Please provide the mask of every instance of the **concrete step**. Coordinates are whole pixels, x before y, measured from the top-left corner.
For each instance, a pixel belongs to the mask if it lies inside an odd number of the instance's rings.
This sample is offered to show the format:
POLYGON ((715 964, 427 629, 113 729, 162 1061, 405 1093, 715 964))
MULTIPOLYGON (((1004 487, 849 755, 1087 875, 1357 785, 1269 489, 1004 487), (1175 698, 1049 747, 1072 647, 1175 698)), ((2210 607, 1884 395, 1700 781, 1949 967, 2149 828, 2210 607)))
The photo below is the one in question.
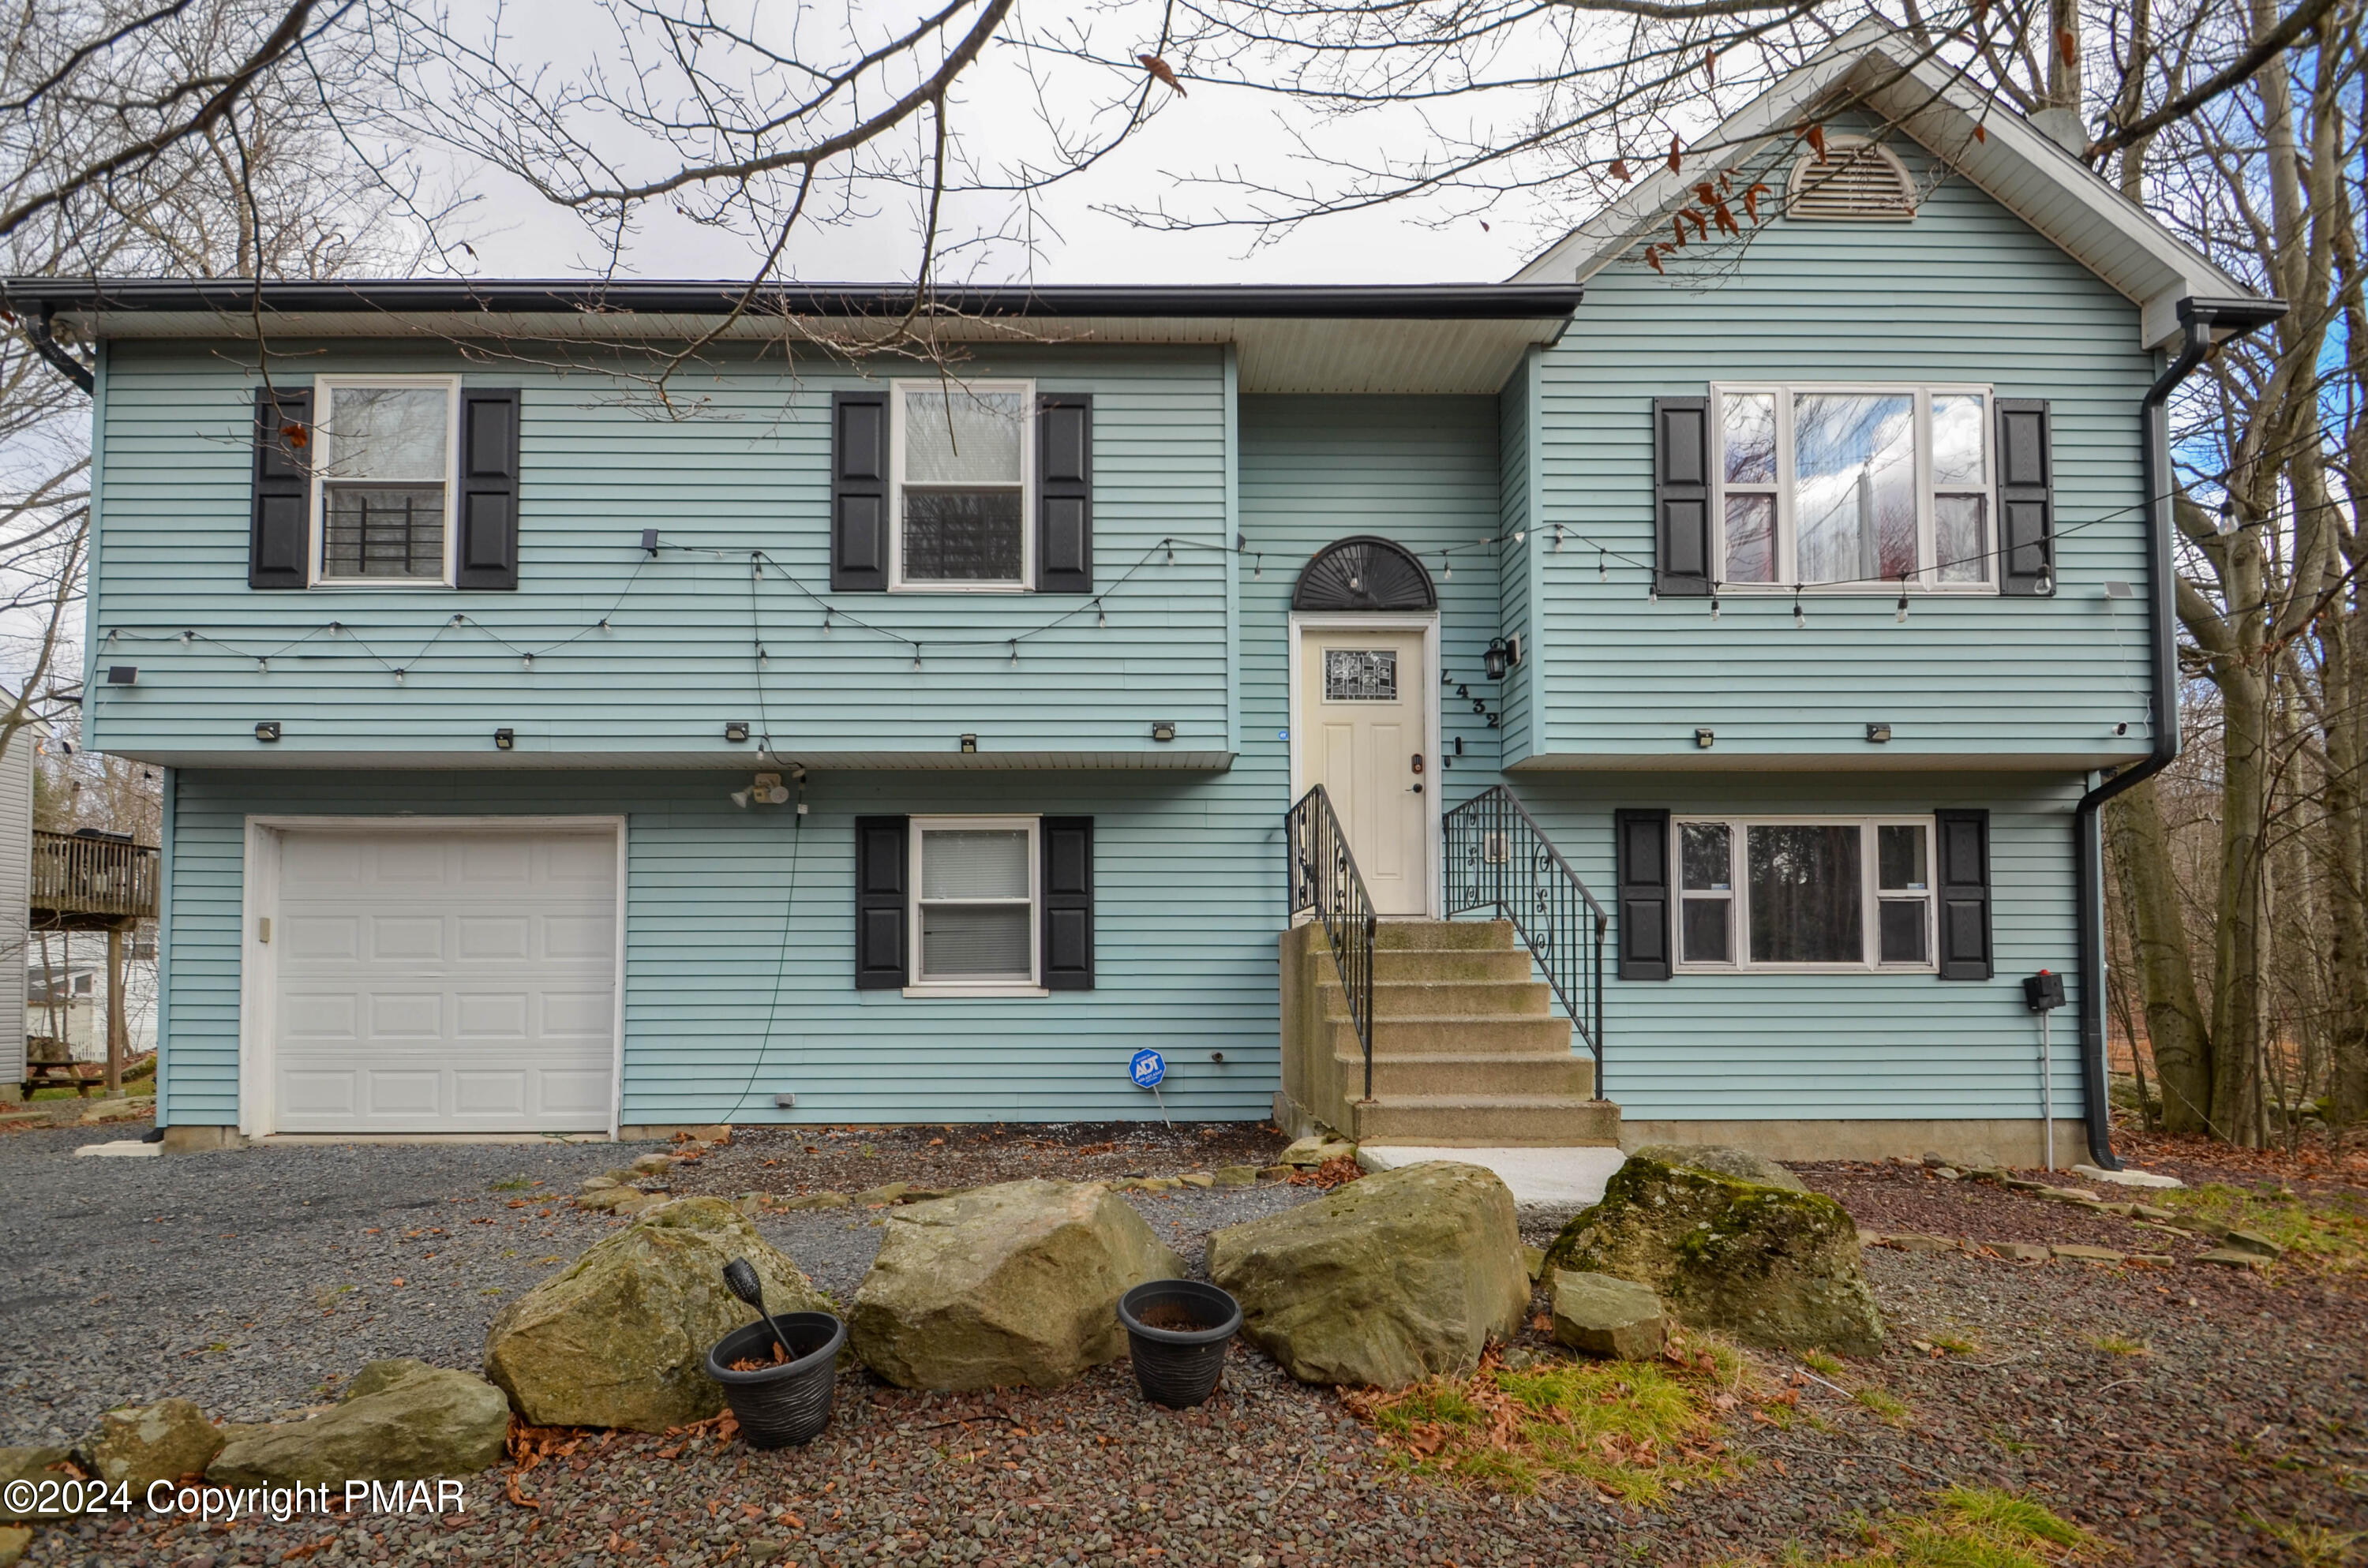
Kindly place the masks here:
POLYGON ((1516 940, 1513 925, 1508 921, 1460 921, 1384 920, 1378 923, 1375 935, 1376 949, 1440 949, 1476 950, 1513 949, 1516 940))
MULTIPOLYGON (((1546 1017, 1553 1011, 1552 988, 1542 982, 1464 981, 1386 981, 1377 978, 1373 990, 1376 1018, 1416 1017, 1546 1017)), ((1319 983, 1328 1017, 1348 1017, 1347 994, 1336 974, 1319 983)))
MULTIPOLYGON (((1420 980, 1524 982, 1531 977, 1532 966, 1529 954, 1520 949, 1412 949, 1377 948, 1374 954, 1374 977, 1377 983, 1420 980)), ((1337 967, 1328 961, 1316 967, 1316 973, 1337 976, 1337 967)))
POLYGON ((1617 1144, 1621 1112, 1614 1103, 1554 1096, 1388 1096, 1351 1106, 1357 1126, 1351 1131, 1360 1143, 1455 1147, 1610 1147, 1617 1144))
MULTIPOLYGON (((1557 1016, 1528 1017, 1394 1017, 1377 1013, 1373 1028, 1374 1054, 1526 1055, 1553 1059, 1571 1054, 1574 1035, 1568 1021, 1557 1016)), ((1328 1020, 1336 1053, 1362 1054, 1345 1012, 1328 1020)))
MULTIPOLYGON (((1374 1062, 1374 1095, 1392 1101, 1406 1096, 1539 1096, 1590 1101, 1594 1093, 1593 1058, 1574 1052, 1560 1060, 1530 1054, 1434 1053, 1377 1054, 1374 1062)), ((1361 1093, 1363 1064, 1360 1053, 1335 1053, 1340 1081, 1361 1093)))

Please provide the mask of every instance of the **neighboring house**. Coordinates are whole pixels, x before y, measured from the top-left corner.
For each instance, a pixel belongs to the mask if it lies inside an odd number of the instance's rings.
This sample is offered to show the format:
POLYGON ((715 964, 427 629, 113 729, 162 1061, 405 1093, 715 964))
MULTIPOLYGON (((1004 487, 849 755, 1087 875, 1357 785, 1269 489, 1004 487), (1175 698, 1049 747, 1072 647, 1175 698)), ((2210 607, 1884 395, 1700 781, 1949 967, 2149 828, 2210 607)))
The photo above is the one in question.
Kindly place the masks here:
MULTIPOLYGON (((1624 1137, 1719 1137, 1792 1153, 2039 1153, 2043 1099, 2099 1139, 2101 1019, 2092 788, 2174 744, 2158 377, 2277 311, 2194 254, 2040 132, 1861 31, 1504 286, 1050 289, 968 294, 926 322, 951 362, 836 358, 813 342, 903 315, 896 289, 785 290, 683 366, 659 415, 620 349, 719 327, 732 284, 10 282, 12 308, 61 314, 98 346, 88 743, 165 766, 161 1117, 182 1144, 237 1131, 633 1131, 707 1122, 1064 1119, 1159 1115, 1127 1071, 1139 1047, 1167 1052, 1166 1110, 1182 1119, 1265 1117, 1285 1075, 1276 944, 1287 919, 1285 811, 1321 782, 1383 917, 1441 916, 1466 901, 1441 812, 1505 785, 1610 915, 1598 1042, 1624 1137), (2022 981, 2043 968, 2070 978, 2046 1073, 2022 981), (1821 165, 1790 132, 1843 90, 1859 95, 1821 165)), ((1494 1023, 1432 1019, 1435 1066, 1494 1023)), ((1469 841, 1470 866, 1511 866, 1508 827, 1469 841)), ((1382 940, 1429 949, 1451 938, 1385 924, 1382 940)), ((1511 1043, 1465 1075, 1514 1072, 1511 1043)))
POLYGON ((6 1071, 0 1074, 0 1098, 16 1099, 22 1080, 27 1035, 24 975, 26 971, 34 805, 34 756, 40 734, 37 725, 23 725, 0 749, 0 1050, 7 1053, 6 1071))
MULTIPOLYGON (((108 983, 105 934, 64 931, 32 935, 25 1005, 28 1032, 64 1040, 75 1062, 104 1062, 107 1052, 108 983)), ((126 946, 126 1056, 136 1059, 155 1048, 155 1013, 151 1003, 155 952, 153 944, 140 940, 126 946)))

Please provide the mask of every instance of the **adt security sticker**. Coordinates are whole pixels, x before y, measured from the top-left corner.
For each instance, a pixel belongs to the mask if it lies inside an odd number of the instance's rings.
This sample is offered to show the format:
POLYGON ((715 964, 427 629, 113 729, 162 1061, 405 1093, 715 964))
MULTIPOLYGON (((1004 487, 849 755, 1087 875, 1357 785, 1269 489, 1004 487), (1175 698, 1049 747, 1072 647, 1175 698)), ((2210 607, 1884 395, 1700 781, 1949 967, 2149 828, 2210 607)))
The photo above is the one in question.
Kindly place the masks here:
POLYGON ((1131 1062, 1131 1075, 1136 1085, 1146 1088, 1155 1088, 1164 1080, 1165 1071, 1164 1059, 1158 1051, 1147 1049, 1135 1052, 1131 1062))

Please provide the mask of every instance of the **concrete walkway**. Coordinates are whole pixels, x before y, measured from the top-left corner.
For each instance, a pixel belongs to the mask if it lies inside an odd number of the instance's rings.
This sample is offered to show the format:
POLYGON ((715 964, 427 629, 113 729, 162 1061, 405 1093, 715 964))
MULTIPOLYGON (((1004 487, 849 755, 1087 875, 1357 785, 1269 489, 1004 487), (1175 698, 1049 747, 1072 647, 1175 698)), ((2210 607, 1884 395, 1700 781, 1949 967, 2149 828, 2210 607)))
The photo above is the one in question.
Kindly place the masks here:
POLYGON ((1533 1148, 1474 1148, 1380 1146, 1362 1145, 1358 1159, 1370 1170, 1387 1170, 1434 1159, 1479 1165, 1495 1172, 1508 1187, 1519 1207, 1582 1208, 1600 1200, 1610 1176, 1625 1162, 1623 1151, 1611 1147, 1533 1148))

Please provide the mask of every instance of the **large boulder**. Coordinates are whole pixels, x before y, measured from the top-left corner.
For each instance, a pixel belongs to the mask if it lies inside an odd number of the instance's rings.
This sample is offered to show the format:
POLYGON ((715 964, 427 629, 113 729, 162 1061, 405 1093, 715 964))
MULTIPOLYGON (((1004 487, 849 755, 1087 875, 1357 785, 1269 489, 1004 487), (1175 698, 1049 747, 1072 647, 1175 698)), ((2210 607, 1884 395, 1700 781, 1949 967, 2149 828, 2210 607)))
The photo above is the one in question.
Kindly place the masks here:
POLYGON ((475 1473, 501 1460, 510 1419, 509 1404, 500 1391, 472 1374, 407 1359, 370 1363, 363 1369, 340 1404, 310 1419, 237 1427, 206 1472, 210 1482, 231 1486, 334 1485, 347 1480, 410 1480, 475 1473))
POLYGON ((1803 1193, 1810 1190, 1801 1179, 1782 1164, 1737 1147, 1712 1144, 1652 1144, 1634 1149, 1631 1157, 1651 1160, 1664 1165, 1697 1169, 1739 1180, 1803 1193))
POLYGON ((1372 1175, 1278 1214, 1215 1232, 1207 1245, 1209 1278, 1240 1301, 1246 1335, 1303 1382, 1390 1388, 1476 1365, 1488 1340, 1516 1333, 1531 1296, 1511 1194, 1495 1173, 1476 1165, 1434 1160, 1372 1175))
POLYGON ((1681 1323, 1726 1332, 1751 1344, 1792 1349, 1821 1348, 1863 1355, 1878 1348, 1884 1337, 1880 1314, 1859 1268, 1860 1239, 1847 1212, 1825 1196, 1739 1180, 1692 1166, 1674 1166, 1637 1154, 1614 1174, 1600 1202, 1573 1218, 1548 1251, 1548 1267, 1611 1275, 1652 1288, 1681 1323))
POLYGON ((757 1320, 756 1311, 730 1294, 721 1274, 727 1261, 744 1256, 757 1272, 771 1312, 832 1311, 833 1305, 782 1253, 763 1240, 747 1219, 724 1199, 701 1197, 664 1203, 630 1228, 595 1244, 564 1270, 542 1282, 499 1312, 488 1329, 485 1372, 531 1425, 627 1428, 653 1433, 712 1416, 723 1408, 723 1391, 704 1372, 706 1352, 727 1334, 757 1320))
POLYGON ((959 1391, 1007 1386, 1055 1387, 1125 1353, 1127 1337, 1115 1314, 1119 1297, 1137 1283, 1182 1276, 1185 1267, 1128 1203, 1105 1185, 1031 1179, 981 1187, 953 1197, 910 1205, 887 1214, 880 1253, 855 1296, 849 1320, 850 1343, 866 1364, 886 1381, 905 1387, 959 1391))
POLYGON ((176 1481, 186 1475, 202 1474, 225 1444, 224 1436, 192 1402, 174 1397, 150 1405, 116 1409, 102 1415, 98 1430, 82 1443, 81 1456, 92 1472, 111 1484, 128 1484, 134 1494, 143 1494, 154 1481, 176 1481))

